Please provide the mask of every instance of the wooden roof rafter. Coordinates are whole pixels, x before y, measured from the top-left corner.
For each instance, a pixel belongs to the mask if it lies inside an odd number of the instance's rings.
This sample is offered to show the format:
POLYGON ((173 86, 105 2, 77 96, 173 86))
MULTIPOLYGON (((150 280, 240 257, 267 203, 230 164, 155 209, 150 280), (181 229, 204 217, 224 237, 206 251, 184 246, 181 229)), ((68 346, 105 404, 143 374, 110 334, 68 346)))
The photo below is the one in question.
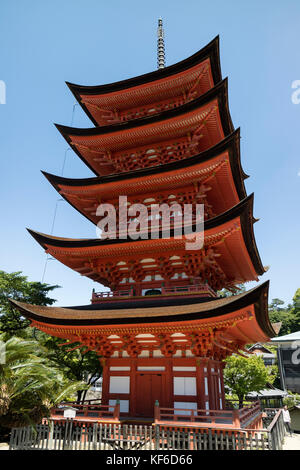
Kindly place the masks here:
POLYGON ((116 310, 108 309, 106 305, 102 305, 98 308, 93 310, 85 310, 78 308, 69 308, 36 306, 17 301, 11 300, 12 306, 31 320, 33 325, 49 334, 68 339, 74 343, 82 335, 96 339, 103 335, 107 338, 111 335, 124 336, 122 335, 136 336, 142 333, 154 335, 165 334, 170 335, 179 332, 191 340, 191 334, 195 340, 197 335, 202 332, 216 331, 216 341, 222 341, 229 336, 232 342, 237 341, 246 344, 248 338, 254 343, 256 338, 263 342, 268 341, 268 338, 276 336, 268 317, 268 292, 269 280, 259 286, 244 293, 225 298, 220 298, 204 302, 185 305, 161 306, 159 298, 155 307, 153 299, 142 303, 142 306, 136 307, 135 303, 131 301, 116 310))
POLYGON ((206 81, 208 81, 208 87, 212 84, 217 84, 222 78, 221 73, 219 51, 219 38, 217 35, 212 41, 199 51, 188 58, 173 65, 139 76, 109 84, 97 86, 82 86, 66 82, 71 91, 80 105, 96 126, 98 122, 93 111, 89 106, 87 101, 96 102, 106 108, 112 110, 128 101, 127 95, 130 94, 130 101, 139 99, 143 103, 143 89, 153 89, 152 96, 154 97, 159 92, 155 89, 161 87, 174 88, 181 79, 180 88, 188 88, 188 82, 191 81, 191 76, 201 69, 201 64, 209 65, 206 81))
POLYGON ((117 173, 139 168, 139 163, 143 167, 152 166, 169 161, 180 160, 209 148, 222 140, 234 130, 229 111, 227 91, 227 80, 225 79, 200 98, 175 109, 163 112, 160 115, 121 124, 117 126, 108 126, 84 129, 80 129, 59 125, 55 125, 73 150, 96 175, 117 173), (151 149, 155 149, 157 161, 153 160, 153 156, 148 154, 151 149), (132 159, 133 154, 139 155, 138 159, 132 159), (167 149, 170 145, 173 149, 171 154, 167 149))
MULTIPOLYGON (((31 235, 54 257, 68 266, 86 276, 98 282, 108 285, 131 277, 128 262, 132 259, 138 262, 135 272, 139 272, 139 281, 143 274, 148 275, 150 266, 141 266, 141 261, 145 258, 153 258, 153 252, 156 259, 160 256, 169 258, 175 255, 179 256, 178 266, 174 269, 175 262, 167 261, 169 273, 178 272, 179 267, 184 273, 195 264, 188 264, 184 270, 179 265, 183 263, 184 256, 191 256, 186 249, 186 238, 176 239, 171 229, 170 238, 165 238, 165 233, 161 230, 155 238, 133 240, 129 239, 68 239, 50 236, 31 231, 31 235), (121 260, 124 265, 120 265, 121 260)), ((226 212, 205 222, 204 249, 214 248, 220 257, 215 266, 226 274, 227 281, 224 283, 235 284, 252 280, 257 280, 257 275, 262 275, 265 271, 260 259, 255 242, 253 230, 253 194, 226 212), (232 256, 235 256, 236 263, 232 263, 232 256)), ((159 267, 155 264, 155 273, 159 274, 159 267)), ((194 257, 201 254, 201 250, 193 253, 194 257)), ((194 272, 185 273, 189 276, 198 274, 194 272)), ((195 228, 190 227, 190 233, 195 232, 195 228)), ((203 267, 198 265, 199 272, 203 267)))
MULTIPOLYGON (((43 172, 44 175, 65 200, 83 215, 94 223, 98 224, 98 219, 92 214, 100 203, 118 201, 118 196, 126 194, 129 200, 141 200, 144 194, 145 198, 171 191, 188 190, 188 186, 193 188, 193 192, 197 191, 198 182, 214 179, 215 191, 218 195, 217 201, 222 207, 221 211, 213 210, 217 214, 228 209, 247 196, 244 184, 244 180, 247 176, 241 168, 239 145, 240 133, 238 128, 236 131, 212 148, 188 159, 155 167, 151 167, 140 171, 104 177, 97 177, 81 179, 64 178, 43 172), (216 179, 222 165, 222 175, 221 184, 216 179), (224 185, 224 192, 221 191, 224 185)), ((216 201, 216 194, 209 193, 207 203, 211 199, 216 201)), ((216 209, 215 201, 212 206, 216 209)))

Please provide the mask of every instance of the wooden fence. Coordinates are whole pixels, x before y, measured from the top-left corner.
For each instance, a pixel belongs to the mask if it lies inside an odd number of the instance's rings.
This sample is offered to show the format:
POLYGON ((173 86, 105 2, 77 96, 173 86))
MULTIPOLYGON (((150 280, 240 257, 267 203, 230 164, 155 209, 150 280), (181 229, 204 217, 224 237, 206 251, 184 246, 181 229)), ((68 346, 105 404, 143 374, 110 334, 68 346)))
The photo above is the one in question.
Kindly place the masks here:
POLYGON ((151 426, 115 424, 85 423, 78 423, 68 420, 60 423, 56 423, 50 420, 46 423, 33 427, 15 428, 11 430, 10 450, 135 450, 275 450, 281 449, 285 431, 281 410, 279 410, 274 417, 268 428, 259 430, 247 429, 213 429, 181 427, 177 428, 166 425, 155 425, 151 426))

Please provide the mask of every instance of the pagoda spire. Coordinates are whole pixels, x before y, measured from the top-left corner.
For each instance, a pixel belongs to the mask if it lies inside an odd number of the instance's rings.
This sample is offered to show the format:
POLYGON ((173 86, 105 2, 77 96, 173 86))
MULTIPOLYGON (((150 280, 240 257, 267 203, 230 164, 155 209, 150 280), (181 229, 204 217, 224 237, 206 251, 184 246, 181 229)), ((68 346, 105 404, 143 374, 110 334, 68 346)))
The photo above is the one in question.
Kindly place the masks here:
POLYGON ((157 50, 157 67, 158 69, 165 68, 165 51, 164 38, 164 34, 163 23, 162 18, 159 18, 158 20, 157 37, 158 35, 157 50))

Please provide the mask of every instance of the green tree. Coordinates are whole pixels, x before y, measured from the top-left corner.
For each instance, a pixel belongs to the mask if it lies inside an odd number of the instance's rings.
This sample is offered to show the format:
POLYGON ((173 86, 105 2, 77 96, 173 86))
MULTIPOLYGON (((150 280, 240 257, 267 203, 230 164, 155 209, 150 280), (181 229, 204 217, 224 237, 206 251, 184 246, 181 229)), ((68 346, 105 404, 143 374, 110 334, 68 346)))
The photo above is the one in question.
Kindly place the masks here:
POLYGON ((12 337, 5 341, 5 335, 1 335, 0 338, 3 352, 0 363, 0 426, 6 428, 22 426, 28 424, 39 423, 43 417, 48 416, 52 407, 67 398, 72 398, 78 389, 85 388, 83 383, 68 380, 61 371, 51 362, 43 356, 44 351, 40 344, 33 340, 29 341, 16 337, 12 337))
MULTIPOLYGON (((69 380, 83 381, 90 387, 98 378, 102 372, 99 357, 95 351, 86 351, 84 346, 71 350, 75 347, 81 345, 78 343, 74 343, 71 345, 59 346, 65 342, 65 340, 47 335, 38 331, 37 336, 38 342, 46 348, 46 357, 58 366, 69 380)), ((84 401, 88 388, 84 387, 77 390, 77 402, 84 401)))
POLYGON ((240 294, 247 291, 244 285, 243 284, 239 284, 239 285, 232 287, 229 291, 229 289, 224 288, 219 291, 217 291, 217 295, 222 298, 240 294))
POLYGON ((274 371, 269 369, 265 366, 262 358, 258 356, 253 355, 248 358, 236 355, 233 355, 225 359, 226 365, 224 372, 224 385, 229 388, 231 392, 238 396, 239 403, 239 407, 242 408, 244 399, 247 394, 251 392, 258 392, 266 387, 267 384, 274 382, 274 371))
POLYGON ((50 285, 38 282, 32 282, 28 281, 26 276, 23 276, 21 272, 8 273, 0 270, 0 332, 6 332, 12 335, 21 330, 27 328, 29 324, 29 320, 23 317, 18 310, 14 309, 8 299, 12 299, 38 305, 52 305, 55 301, 55 299, 48 297, 49 293, 61 286, 55 285, 50 285))
MULTIPOLYGON (((26 276, 23 276, 21 272, 7 273, 0 270, 0 332, 5 333, 6 339, 12 336, 16 336, 21 337, 26 340, 36 339, 41 346, 36 354, 53 362, 66 379, 78 382, 85 381, 87 385, 92 385, 97 379, 102 371, 97 354, 91 351, 85 353, 84 348, 77 349, 73 351, 67 351, 71 346, 64 346, 60 347, 59 344, 64 343, 63 339, 49 336, 35 329, 29 327, 30 321, 22 316, 19 311, 13 308, 9 301, 10 298, 29 303, 39 305, 51 305, 56 301, 48 294, 58 287, 38 282, 29 282, 26 276)), ((83 400, 86 396, 87 390, 84 384, 81 389, 77 389, 77 401, 83 400)))
POLYGON ((292 328, 293 318, 291 311, 287 309, 283 309, 285 310, 275 311, 270 311, 269 309, 269 318, 272 324, 273 323, 281 323, 279 334, 281 336, 288 334, 292 332, 292 328))
POLYGON ((284 397, 283 400, 283 404, 288 406, 288 408, 292 408, 297 405, 299 406, 300 402, 300 394, 294 393, 293 393, 290 391, 288 391, 288 396, 284 397))
POLYGON ((269 305, 269 318, 272 323, 281 323, 280 335, 284 335, 288 334, 292 332, 292 328, 293 316, 291 312, 291 305, 288 305, 286 308, 281 306, 285 303, 280 299, 276 298, 271 301, 269 305))
POLYGON ((282 299, 275 298, 274 300, 273 298, 269 307, 271 310, 280 311, 284 309, 280 307, 280 305, 284 305, 284 301, 280 300, 282 299))
POLYGON ((291 331, 291 332, 295 332, 300 330, 300 287, 296 292, 293 298, 292 307, 290 311, 291 319, 290 325, 291 331))

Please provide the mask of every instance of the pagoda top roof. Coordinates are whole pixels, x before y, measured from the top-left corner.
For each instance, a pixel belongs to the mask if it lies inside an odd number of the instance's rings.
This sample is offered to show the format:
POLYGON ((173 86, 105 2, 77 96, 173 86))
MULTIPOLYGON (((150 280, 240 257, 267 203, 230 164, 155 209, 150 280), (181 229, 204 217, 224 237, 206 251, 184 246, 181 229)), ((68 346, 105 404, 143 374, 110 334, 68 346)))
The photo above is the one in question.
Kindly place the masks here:
POLYGON ((66 82, 66 83, 76 98, 77 100, 81 94, 90 95, 111 93, 147 83, 173 75, 188 69, 202 62, 207 58, 209 58, 211 62, 212 73, 215 83, 218 83, 221 79, 221 73, 219 53, 219 36, 217 36, 203 48, 191 56, 181 61, 169 66, 145 74, 109 84, 94 86, 84 86, 66 82))
POLYGON ((221 75, 219 53, 219 41, 218 36, 205 47, 190 57, 176 64, 136 77, 109 84, 98 86, 81 86, 66 82, 71 91, 85 112, 96 126, 105 125, 109 123, 116 123, 142 117, 151 114, 156 114, 169 107, 178 106, 204 93, 222 79, 221 75))
MULTIPOLYGON (((145 161, 139 159, 135 162, 127 154, 133 150, 146 152, 146 149, 152 149, 156 145, 163 147, 182 140, 188 145, 192 143, 197 129, 201 129, 202 134, 199 143, 199 151, 212 146, 234 131, 234 129, 229 110, 228 99, 228 86, 227 79, 225 79, 199 98, 180 106, 153 116, 112 125, 89 128, 77 128, 55 124, 58 130, 76 153, 95 174, 101 174, 116 173, 129 170, 124 169, 120 170, 117 165, 130 165, 136 168, 143 166, 153 166, 157 164, 152 159, 145 161), (122 156, 125 151, 126 156, 122 156), (122 153, 117 157, 118 153, 122 153)), ((179 159, 176 157, 168 156, 169 160, 179 159)))
POLYGON ((201 106, 216 98, 218 98, 223 105, 221 111, 226 117, 225 123, 226 127, 225 131, 226 135, 234 131, 234 129, 229 111, 228 102, 228 77, 217 83, 214 87, 198 98, 186 103, 181 106, 164 111, 162 113, 140 119, 135 119, 130 121, 104 126, 99 126, 87 128, 79 128, 58 124, 54 124, 65 138, 69 135, 80 136, 88 136, 103 135, 127 130, 153 124, 157 122, 173 118, 195 110, 201 106))
POLYGON ((100 304, 84 307, 51 307, 32 305, 10 299, 11 304, 38 326, 43 324, 54 325, 73 326, 78 328, 90 326, 94 328, 100 326, 104 328, 122 326, 131 327, 163 325, 167 327, 173 325, 184 325, 189 324, 191 329, 196 326, 211 327, 211 321, 220 326, 236 312, 240 313, 239 333, 245 341, 245 332, 247 332, 246 342, 264 341, 275 335, 267 313, 267 307, 269 280, 259 286, 241 294, 197 303, 185 303, 184 299, 178 298, 169 306, 161 306, 160 299, 144 299, 143 304, 137 304, 132 300, 127 303, 118 304, 115 308, 106 304, 100 304), (252 314, 243 321, 242 310, 247 308, 247 315, 252 304, 256 322, 247 327, 252 314))

